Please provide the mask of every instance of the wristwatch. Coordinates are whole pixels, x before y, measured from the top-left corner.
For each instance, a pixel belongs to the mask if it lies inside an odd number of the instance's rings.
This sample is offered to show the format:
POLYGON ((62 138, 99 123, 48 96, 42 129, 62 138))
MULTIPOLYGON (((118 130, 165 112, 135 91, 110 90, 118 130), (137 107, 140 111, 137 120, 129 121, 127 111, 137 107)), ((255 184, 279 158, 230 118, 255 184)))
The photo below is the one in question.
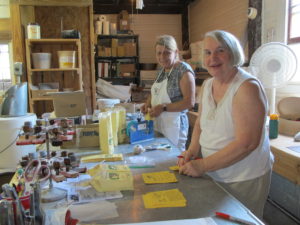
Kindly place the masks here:
POLYGON ((167 105, 165 103, 163 106, 163 111, 166 112, 167 110, 167 105))

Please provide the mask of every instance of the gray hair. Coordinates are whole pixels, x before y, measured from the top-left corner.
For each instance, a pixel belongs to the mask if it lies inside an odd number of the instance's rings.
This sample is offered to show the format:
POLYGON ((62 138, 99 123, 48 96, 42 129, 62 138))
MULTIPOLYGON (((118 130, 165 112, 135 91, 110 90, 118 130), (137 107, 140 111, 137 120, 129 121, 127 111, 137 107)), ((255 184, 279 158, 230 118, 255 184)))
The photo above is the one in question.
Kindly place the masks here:
MULTIPOLYGON (((177 51, 178 49, 177 43, 174 37, 170 35, 162 35, 158 37, 157 38, 155 45, 155 47, 158 45, 164 46, 168 49, 173 51, 177 51)), ((178 52, 176 58, 177 60, 179 57, 178 52)))
POLYGON ((221 46, 229 51, 231 58, 231 65, 234 66, 238 67, 243 65, 245 60, 245 58, 243 50, 239 41, 235 36, 228 32, 221 30, 215 30, 213 31, 207 32, 205 35, 205 37, 209 37, 213 38, 221 44, 221 46))

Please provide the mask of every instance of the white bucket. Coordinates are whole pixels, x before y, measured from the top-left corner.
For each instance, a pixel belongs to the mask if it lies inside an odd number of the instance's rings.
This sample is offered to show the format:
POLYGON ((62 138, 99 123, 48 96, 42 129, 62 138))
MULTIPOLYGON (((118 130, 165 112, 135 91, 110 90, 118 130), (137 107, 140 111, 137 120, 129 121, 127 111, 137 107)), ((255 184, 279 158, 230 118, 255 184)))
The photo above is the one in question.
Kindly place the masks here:
POLYGON ((18 163, 24 155, 28 155, 30 153, 36 152, 36 145, 21 145, 19 146, 15 143, 21 129, 26 121, 31 121, 34 125, 37 118, 35 114, 27 114, 26 116, 14 117, 0 117, 0 135, 1 139, 0 144, 0 171, 15 171, 18 163))
POLYGON ((58 51, 58 58, 59 64, 59 68, 75 68, 75 55, 76 51, 58 51))
POLYGON ((51 65, 51 53, 32 53, 33 67, 33 68, 38 69, 49 69, 51 65))

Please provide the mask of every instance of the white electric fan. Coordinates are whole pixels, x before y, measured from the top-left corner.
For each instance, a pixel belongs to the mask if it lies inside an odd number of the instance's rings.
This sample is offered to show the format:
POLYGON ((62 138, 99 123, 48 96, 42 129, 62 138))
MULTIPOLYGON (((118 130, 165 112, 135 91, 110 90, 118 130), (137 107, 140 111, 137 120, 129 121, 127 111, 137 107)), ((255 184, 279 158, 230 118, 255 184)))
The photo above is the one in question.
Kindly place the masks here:
POLYGON ((271 42, 262 45, 255 51, 251 58, 249 67, 252 74, 258 78, 261 81, 265 88, 269 88, 273 91, 271 92, 270 105, 270 114, 275 113, 275 106, 276 88, 284 86, 295 74, 297 69, 297 58, 295 54, 291 48, 286 45, 282 43, 276 42, 271 42))

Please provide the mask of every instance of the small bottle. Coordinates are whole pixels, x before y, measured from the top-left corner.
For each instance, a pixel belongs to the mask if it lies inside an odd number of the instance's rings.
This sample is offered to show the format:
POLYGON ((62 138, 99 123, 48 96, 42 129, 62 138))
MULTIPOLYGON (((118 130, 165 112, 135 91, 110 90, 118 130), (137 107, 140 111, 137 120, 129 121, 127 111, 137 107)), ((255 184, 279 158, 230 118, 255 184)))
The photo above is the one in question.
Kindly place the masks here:
POLYGON ((274 139, 278 137, 278 115, 276 114, 272 114, 270 115, 269 128, 269 137, 270 139, 274 139))

